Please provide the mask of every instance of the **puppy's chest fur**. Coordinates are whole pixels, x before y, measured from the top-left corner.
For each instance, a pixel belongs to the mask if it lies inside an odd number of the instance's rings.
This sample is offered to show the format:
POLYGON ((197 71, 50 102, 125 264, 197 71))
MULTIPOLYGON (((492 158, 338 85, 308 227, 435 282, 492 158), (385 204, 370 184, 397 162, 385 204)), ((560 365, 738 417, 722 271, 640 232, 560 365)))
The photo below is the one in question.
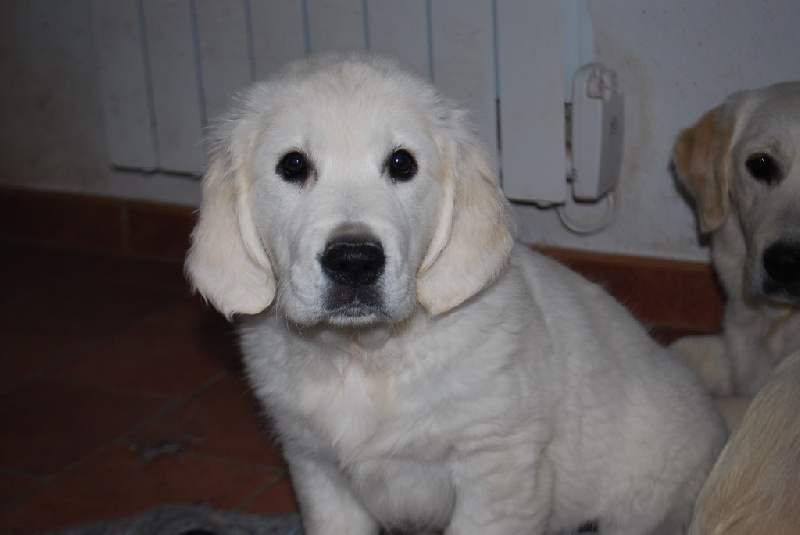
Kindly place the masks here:
MULTIPOLYGON (((257 395, 272 415, 283 438, 314 454, 331 460, 343 467, 360 461, 389 457, 441 462, 453 442, 465 429, 488 424, 500 413, 508 414, 506 406, 521 386, 511 384, 507 368, 514 365, 504 358, 476 359, 470 350, 480 343, 461 333, 460 338, 444 329, 416 329, 413 341, 397 335, 377 349, 370 349, 357 341, 293 339, 254 330, 256 346, 249 344, 247 331, 242 332, 249 377, 257 395), (461 345, 460 359, 441 358, 461 345), (499 391, 509 394, 503 397, 482 395, 499 391)), ((513 354, 508 351, 498 351, 499 355, 513 354)))
POLYGON ((736 361, 736 372, 740 377, 740 381, 754 379, 754 375, 760 376, 756 384, 761 384, 780 361, 793 351, 800 349, 800 311, 795 307, 781 307, 765 304, 752 306, 742 303, 732 303, 726 311, 725 327, 728 349, 736 361))
POLYGON ((355 344, 336 344, 334 354, 311 356, 319 363, 313 373, 306 367, 273 365, 263 368, 265 356, 250 355, 248 367, 252 382, 274 419, 289 455, 293 453, 331 463, 347 481, 348 486, 375 516, 404 526, 410 519, 428 526, 444 526, 452 510, 455 493, 449 464, 455 444, 468 447, 470 440, 464 436, 468 428, 472 437, 489 434, 503 403, 489 402, 481 394, 483 389, 511 392, 507 385, 497 385, 503 360, 492 366, 478 366, 465 376, 463 364, 438 360, 437 336, 422 344, 428 351, 414 353, 400 341, 387 343, 377 354, 355 344), (457 364, 462 374, 454 380, 452 367, 457 364))
POLYGON ((773 314, 765 314, 764 327, 764 339, 765 345, 773 355, 778 355, 781 359, 791 352, 800 348, 800 314, 796 307, 776 309, 773 314))
POLYGON ((298 390, 299 409, 306 418, 308 439, 305 445, 314 444, 314 455, 330 459, 348 480, 351 488, 377 517, 395 520, 401 526, 411 519, 429 525, 444 525, 452 507, 454 492, 447 461, 454 432, 445 422, 454 425, 456 415, 430 391, 423 391, 416 383, 406 384, 402 379, 366 369, 360 362, 353 362, 337 377, 303 381, 298 390))
POLYGON ((341 357, 345 362, 339 363, 336 370, 316 376, 305 376, 297 378, 296 408, 309 428, 318 434, 317 444, 331 447, 330 454, 344 462, 359 457, 369 458, 390 454, 399 450, 414 449, 416 456, 421 452, 415 450, 429 449, 426 430, 430 428, 436 409, 432 405, 427 414, 414 409, 424 399, 431 399, 431 393, 422 390, 398 377, 365 364, 359 355, 361 348, 353 347, 350 353, 341 357))

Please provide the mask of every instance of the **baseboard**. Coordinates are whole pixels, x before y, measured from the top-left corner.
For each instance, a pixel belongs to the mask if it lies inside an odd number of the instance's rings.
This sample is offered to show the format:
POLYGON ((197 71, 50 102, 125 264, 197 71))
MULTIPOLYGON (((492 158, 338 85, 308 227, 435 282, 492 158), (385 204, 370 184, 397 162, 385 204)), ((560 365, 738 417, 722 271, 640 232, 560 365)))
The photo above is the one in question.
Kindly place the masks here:
POLYGON ((189 234, 195 223, 195 209, 188 207, 125 199, 32 190, 2 186, 0 190, 0 239, 43 245, 100 251, 173 260, 182 260, 188 247, 189 234))
POLYGON ((639 320, 649 324, 703 332, 718 330, 721 322, 724 305, 724 297, 712 267, 709 263, 704 263, 581 251, 566 249, 533 247, 557 260, 591 280, 604 286, 607 291, 625 305, 639 320))
MULTIPOLYGON (((179 261, 184 258, 191 230, 196 220, 195 210, 189 207, 123 199, 38 191, 2 186, 0 190, 0 239, 58 247, 66 247, 179 261)), ((683 330, 709 331, 718 328, 723 309, 723 299, 712 269, 708 264, 563 249, 534 247, 603 286, 645 323, 683 330)))

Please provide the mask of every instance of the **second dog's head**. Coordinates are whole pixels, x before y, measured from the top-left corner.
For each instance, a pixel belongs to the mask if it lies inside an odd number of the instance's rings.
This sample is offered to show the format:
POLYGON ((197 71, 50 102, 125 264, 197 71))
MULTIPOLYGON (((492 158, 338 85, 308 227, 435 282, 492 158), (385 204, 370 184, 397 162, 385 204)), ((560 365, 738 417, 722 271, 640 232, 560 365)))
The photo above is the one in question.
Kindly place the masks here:
MULTIPOLYGON (((800 302, 800 83, 782 83, 758 90, 737 93, 728 98, 725 103, 707 113, 692 127, 681 132, 674 149, 674 165, 680 180, 694 200, 697 208, 701 231, 711 233, 717 232, 727 223, 736 226, 743 239, 743 265, 715 266, 719 269, 742 269, 746 295, 781 302, 800 302)), ((715 239, 730 240, 731 236, 720 233, 715 239)), ((715 246, 735 246, 716 242, 715 246)))
POLYGON ((203 179, 203 200, 187 260, 187 272, 193 285, 225 315, 257 313, 273 304, 291 321, 307 325, 322 323, 350 326, 402 321, 412 313, 418 302, 435 315, 453 308, 492 282, 506 263, 512 242, 505 200, 498 186, 494 168, 468 126, 465 114, 443 98, 428 84, 387 58, 366 54, 334 54, 296 62, 271 79, 248 90, 235 110, 213 131, 209 169, 203 179))

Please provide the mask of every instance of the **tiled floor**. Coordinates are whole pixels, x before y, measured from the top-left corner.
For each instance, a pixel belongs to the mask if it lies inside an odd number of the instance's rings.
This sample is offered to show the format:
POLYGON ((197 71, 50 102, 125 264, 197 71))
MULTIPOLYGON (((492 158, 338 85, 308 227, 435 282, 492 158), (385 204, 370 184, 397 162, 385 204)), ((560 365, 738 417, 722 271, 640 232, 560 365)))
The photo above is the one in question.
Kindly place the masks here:
MULTIPOLYGON (((30 533, 135 514, 158 505, 203 503, 216 507, 259 513, 286 512, 296 508, 285 468, 262 423, 242 379, 232 326, 188 292, 180 263, 0 243, 0 533, 6 535, 30 533)), ((632 275, 607 286, 625 302, 638 304, 642 317, 659 317, 643 296, 624 294, 632 275)), ((656 328, 653 333, 662 343, 681 333, 682 328, 656 328)), ((597 272, 594 278, 607 282, 611 273, 597 272)), ((715 306, 705 322, 715 322, 715 306)))
POLYGON ((279 452, 271 443, 242 378, 232 326, 189 293, 178 262, 164 262, 0 243, 0 533, 6 535, 30 533, 135 514, 158 505, 205 503, 215 507, 260 513, 285 512, 296 508, 279 452))

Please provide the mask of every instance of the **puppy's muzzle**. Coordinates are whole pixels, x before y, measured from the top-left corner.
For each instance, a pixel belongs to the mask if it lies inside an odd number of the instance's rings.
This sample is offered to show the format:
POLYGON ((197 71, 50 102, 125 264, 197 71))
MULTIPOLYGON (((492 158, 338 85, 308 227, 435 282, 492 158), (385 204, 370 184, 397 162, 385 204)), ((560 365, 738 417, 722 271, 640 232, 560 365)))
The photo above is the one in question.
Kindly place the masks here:
POLYGON ((778 242, 769 246, 762 255, 762 260, 765 276, 762 284, 762 288, 765 295, 783 300, 800 301, 800 243, 778 242))

